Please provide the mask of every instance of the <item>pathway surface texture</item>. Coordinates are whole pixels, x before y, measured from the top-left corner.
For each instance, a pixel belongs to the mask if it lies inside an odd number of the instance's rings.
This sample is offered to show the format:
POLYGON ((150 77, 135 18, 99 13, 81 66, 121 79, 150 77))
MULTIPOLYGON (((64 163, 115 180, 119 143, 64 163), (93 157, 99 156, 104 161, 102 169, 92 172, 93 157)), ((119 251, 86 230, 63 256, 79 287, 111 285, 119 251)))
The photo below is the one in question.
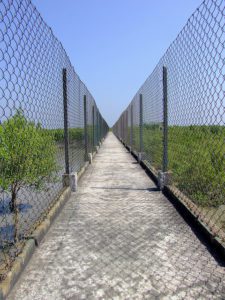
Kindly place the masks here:
POLYGON ((23 274, 8 299, 23 300, 27 299, 36 300, 91 299, 225 299, 225 268, 208 251, 168 200, 156 188, 154 184, 119 141, 110 132, 99 152, 80 182, 78 192, 74 193, 34 254, 23 274))

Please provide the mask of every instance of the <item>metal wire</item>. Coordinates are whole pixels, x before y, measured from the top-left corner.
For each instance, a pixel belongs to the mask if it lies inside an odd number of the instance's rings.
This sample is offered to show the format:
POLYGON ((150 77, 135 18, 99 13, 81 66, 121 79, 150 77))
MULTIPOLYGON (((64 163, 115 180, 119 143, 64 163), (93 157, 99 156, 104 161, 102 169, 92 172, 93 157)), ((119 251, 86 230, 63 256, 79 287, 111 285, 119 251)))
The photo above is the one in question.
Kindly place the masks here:
POLYGON ((65 161, 67 161, 69 173, 79 171, 85 162, 85 140, 87 144, 88 152, 93 152, 108 130, 108 125, 102 117, 91 94, 76 73, 63 47, 53 34, 31 2, 27 0, 0 0, 0 7, 0 160, 0 279, 4 277, 11 266, 13 261, 21 250, 24 242, 43 219, 63 191, 62 176, 66 171, 65 161), (87 140, 84 135, 84 94, 87 99, 87 140), (63 69, 67 71, 63 82, 63 69), (65 134, 65 127, 67 127, 68 141, 65 134), (67 144, 69 153, 65 153, 67 144), (96 117, 98 112, 98 124, 96 117), (92 112, 94 110, 94 120, 92 112))
POLYGON ((170 176, 166 184, 192 211, 208 228, 225 243, 225 148, 224 144, 225 138, 225 116, 224 112, 225 100, 225 0, 208 0, 203 2, 190 18, 185 26, 160 60, 154 70, 136 94, 130 104, 113 127, 114 133, 136 152, 140 152, 139 144, 140 134, 140 118, 139 95, 143 95, 143 148, 142 159, 157 176, 160 170, 168 171, 170 176), (168 130, 165 131, 165 101, 165 83, 163 79, 163 66, 167 71, 167 78, 166 82, 167 88, 168 130), (133 131, 132 137, 126 139, 126 135, 133 131), (124 124, 125 116, 128 112, 128 122, 124 124), (133 118, 133 130, 131 130, 131 118, 133 118), (131 107, 133 107, 133 116, 131 116, 131 107))

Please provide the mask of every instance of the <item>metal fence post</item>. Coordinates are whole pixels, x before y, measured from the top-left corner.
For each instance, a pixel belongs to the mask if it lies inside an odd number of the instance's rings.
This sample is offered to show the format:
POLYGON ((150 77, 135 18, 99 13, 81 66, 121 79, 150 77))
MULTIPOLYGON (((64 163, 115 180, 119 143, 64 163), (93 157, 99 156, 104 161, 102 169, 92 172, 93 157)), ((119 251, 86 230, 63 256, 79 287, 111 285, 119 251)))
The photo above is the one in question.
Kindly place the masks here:
POLYGON ((124 127, 123 119, 123 115, 122 113, 121 120, 121 139, 123 142, 123 125, 124 127))
POLYGON ((168 102, 167 95, 167 69, 164 65, 163 67, 163 172, 167 172, 168 170, 168 107, 167 100, 168 102))
POLYGON ((94 117, 95 113, 94 106, 92 108, 92 135, 93 143, 92 147, 93 145, 93 149, 94 151, 95 141, 95 121, 94 117))
POLYGON ((121 127, 120 125, 121 129, 120 127, 121 132, 120 134, 121 136, 121 142, 123 139, 123 125, 122 114, 120 119, 121 127))
POLYGON ((125 143, 125 112, 123 112, 123 143, 125 143))
POLYGON ((122 127, 123 125, 122 120, 122 116, 121 114, 120 121, 120 138, 122 142, 122 130, 123 132, 122 127))
POLYGON ((163 154, 162 171, 159 171, 158 186, 159 184, 160 189, 162 189, 167 185, 171 184, 172 178, 172 173, 168 171, 168 99, 167 80, 167 69, 164 65, 163 68, 163 154))
POLYGON ((121 141, 123 141, 123 114, 121 117, 121 141))
POLYGON ((99 142, 99 112, 97 109, 97 146, 99 142))
POLYGON ((85 94, 83 98, 84 106, 84 131, 85 147, 85 160, 89 159, 88 158, 88 139, 87 124, 87 105, 86 96, 85 94))
POLYGON ((102 138, 102 118, 100 114, 99 123, 99 140, 101 146, 102 138))
POLYGON ((140 142, 139 140, 140 144, 139 154, 138 158, 140 162, 142 158, 143 148, 143 98, 141 93, 139 96, 140 97, 139 100, 139 113, 140 111, 139 120, 139 130, 140 128, 139 136, 140 142))
POLYGON ((96 110, 96 152, 98 152, 99 148, 99 112, 97 108, 96 110))
POLYGON ((133 104, 131 104, 131 122, 130 137, 130 146, 132 150, 133 147, 133 104))
POLYGON ((124 112, 122 115, 122 140, 124 143, 124 112))
POLYGON ((125 142, 127 146, 129 142, 128 141, 128 110, 126 109, 125 117, 126 121, 126 129, 125 142))
POLYGON ((69 174, 69 141, 68 122, 68 108, 67 89, 67 71, 64 67, 63 72, 63 95, 64 113, 64 137, 65 155, 65 173, 68 174, 69 174))

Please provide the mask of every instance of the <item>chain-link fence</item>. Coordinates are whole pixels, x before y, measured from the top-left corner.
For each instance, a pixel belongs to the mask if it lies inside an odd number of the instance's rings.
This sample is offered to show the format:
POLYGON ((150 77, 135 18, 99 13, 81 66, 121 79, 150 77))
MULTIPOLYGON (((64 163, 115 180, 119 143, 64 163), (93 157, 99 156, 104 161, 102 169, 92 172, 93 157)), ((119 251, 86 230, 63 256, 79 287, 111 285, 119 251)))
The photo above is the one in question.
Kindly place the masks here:
POLYGON ((108 130, 107 124, 102 117, 91 94, 76 73, 63 47, 43 20, 37 10, 29 0, 18 1, 2 0, 0 4, 0 140, 0 278, 3 278, 15 258, 21 250, 24 242, 36 227, 45 217, 47 213, 57 200, 63 191, 62 177, 63 173, 78 172, 86 162, 88 153, 93 152, 108 130))
POLYGON ((128 107, 123 113, 114 126, 114 133, 140 157, 145 164, 149 166, 155 175, 159 176, 159 183, 163 186, 167 186, 211 231, 211 232, 225 243, 225 108, 225 0, 205 0, 193 14, 175 40, 170 46, 153 71, 139 90, 128 107))

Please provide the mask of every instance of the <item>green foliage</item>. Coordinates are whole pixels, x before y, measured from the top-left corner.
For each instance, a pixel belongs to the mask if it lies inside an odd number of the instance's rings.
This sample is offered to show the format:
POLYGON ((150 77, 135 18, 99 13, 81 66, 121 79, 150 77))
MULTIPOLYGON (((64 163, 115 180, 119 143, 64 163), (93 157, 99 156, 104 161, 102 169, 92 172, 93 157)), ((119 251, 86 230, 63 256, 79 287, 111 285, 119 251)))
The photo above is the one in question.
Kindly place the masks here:
POLYGON ((56 148, 55 143, 51 135, 46 130, 42 129, 40 124, 37 125, 33 122, 28 121, 21 110, 18 110, 13 117, 4 122, 0 127, 0 187, 5 190, 8 190, 11 194, 10 208, 14 215, 14 242, 18 242, 18 231, 19 213, 17 205, 17 194, 22 187, 32 187, 36 189, 43 187, 45 183, 53 180, 57 171, 56 156, 56 148))
POLYGON ((42 129, 40 125, 36 125, 26 119, 21 111, 17 111, 14 116, 3 123, 0 127, 0 186, 6 190, 11 190, 13 185, 17 191, 23 186, 31 186, 38 188, 42 186, 46 180, 48 180, 57 169, 56 162, 56 147, 52 136, 42 129))
MULTIPOLYGON (((139 135, 140 137, 140 128, 137 126, 133 126, 133 147, 137 153, 138 152, 140 151, 140 140, 139 135)), ((130 131, 130 129, 127 130, 130 131)))
POLYGON ((173 173, 174 184, 198 205, 203 206, 216 207, 225 204, 225 155, 224 157, 225 149, 224 141, 225 137, 225 128, 221 126, 191 126, 183 127, 176 126, 172 127, 169 127, 169 138, 168 143, 169 168, 173 173))
MULTIPOLYGON (((198 126, 193 125, 189 126, 170 126, 168 132, 168 148, 169 170, 171 170, 173 175, 173 184, 190 198, 198 205, 208 207, 217 207, 225 204, 225 127, 221 126, 198 126)), ((145 124, 143 130, 144 147, 145 157, 152 165, 157 170, 162 169, 162 161, 163 145, 162 140, 163 136, 161 124, 149 125, 145 124)), ((138 127, 134 130, 134 139, 137 140, 139 138, 135 136, 139 134, 138 127)))
POLYGON ((163 136, 162 129, 162 125, 160 124, 146 125, 146 123, 143 127, 143 137, 144 151, 146 152, 146 156, 150 162, 153 167, 157 170, 162 169, 162 165, 163 147, 162 140, 163 136))
MULTIPOLYGON (((143 129, 143 141, 145 156, 146 158, 151 164, 155 169, 161 169, 162 167, 162 149, 163 151, 162 142, 162 128, 161 124, 154 124, 150 125, 148 124, 144 124, 143 129)), ((140 133, 140 129, 138 126, 134 126, 133 129, 133 147, 138 153, 140 150, 140 141, 139 137, 140 133)), ((128 131, 130 131, 130 128, 128 128, 128 131)))

